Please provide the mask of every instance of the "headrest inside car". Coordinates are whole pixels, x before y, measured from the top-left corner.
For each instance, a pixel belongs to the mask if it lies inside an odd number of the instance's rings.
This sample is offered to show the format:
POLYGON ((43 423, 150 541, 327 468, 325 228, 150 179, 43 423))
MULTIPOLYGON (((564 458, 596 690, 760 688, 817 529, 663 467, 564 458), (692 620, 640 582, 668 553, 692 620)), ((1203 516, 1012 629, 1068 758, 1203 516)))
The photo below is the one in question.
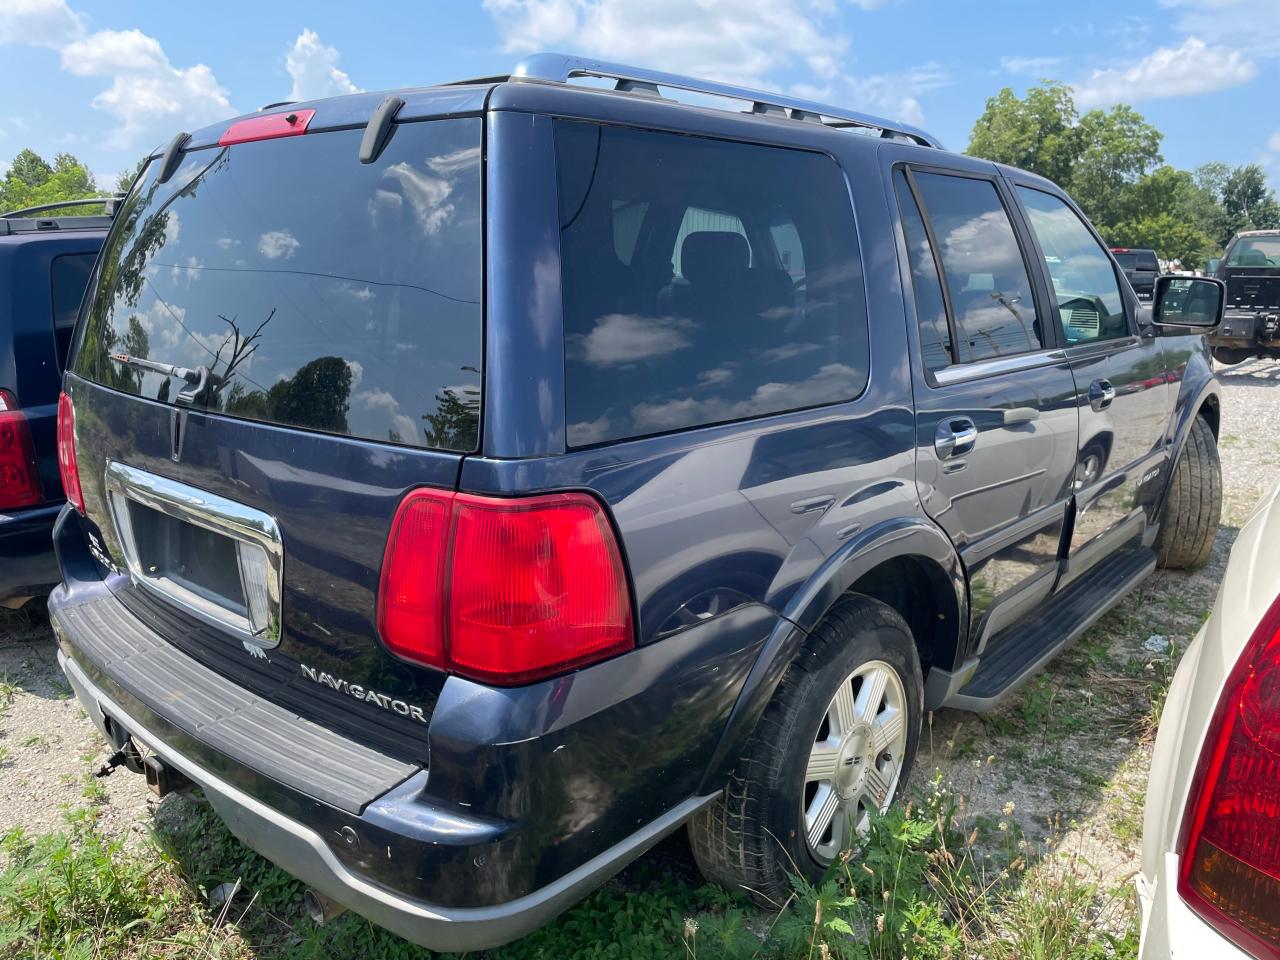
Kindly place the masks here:
POLYGON ((692 285, 713 284, 730 282, 748 269, 750 260, 750 251, 746 240, 741 234, 725 231, 699 231, 686 236, 681 247, 681 266, 683 275, 692 285))

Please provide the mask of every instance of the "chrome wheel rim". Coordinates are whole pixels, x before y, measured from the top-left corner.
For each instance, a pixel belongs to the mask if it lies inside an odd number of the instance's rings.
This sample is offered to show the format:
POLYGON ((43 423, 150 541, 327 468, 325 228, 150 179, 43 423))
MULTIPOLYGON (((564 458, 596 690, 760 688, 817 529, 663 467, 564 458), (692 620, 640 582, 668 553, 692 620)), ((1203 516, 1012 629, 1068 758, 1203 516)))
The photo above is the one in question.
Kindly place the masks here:
POLYGON ((898 785, 907 743, 907 706, 904 687, 896 670, 886 662, 876 660, 861 665, 843 680, 828 706, 811 743, 801 800, 801 819, 810 853, 820 862, 829 863, 852 841, 852 831, 865 832, 869 824, 869 811, 883 812, 891 802, 898 785))

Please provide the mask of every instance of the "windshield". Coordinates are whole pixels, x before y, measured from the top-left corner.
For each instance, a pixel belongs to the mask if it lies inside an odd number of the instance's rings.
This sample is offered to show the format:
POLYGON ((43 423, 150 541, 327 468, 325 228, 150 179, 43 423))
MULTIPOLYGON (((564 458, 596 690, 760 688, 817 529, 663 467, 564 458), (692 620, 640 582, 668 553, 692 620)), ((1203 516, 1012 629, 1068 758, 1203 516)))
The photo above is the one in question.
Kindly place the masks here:
POLYGON ((467 118, 400 124, 376 163, 359 163, 360 130, 323 133, 191 151, 168 183, 156 184, 157 162, 140 180, 119 214, 74 367, 77 374, 106 386, 163 402, 180 402, 239 417, 383 441, 466 452, 477 448, 482 346, 481 120, 467 118))
POLYGON ((1227 267, 1280 267, 1280 236, 1240 238, 1236 243, 1227 261, 1227 267))

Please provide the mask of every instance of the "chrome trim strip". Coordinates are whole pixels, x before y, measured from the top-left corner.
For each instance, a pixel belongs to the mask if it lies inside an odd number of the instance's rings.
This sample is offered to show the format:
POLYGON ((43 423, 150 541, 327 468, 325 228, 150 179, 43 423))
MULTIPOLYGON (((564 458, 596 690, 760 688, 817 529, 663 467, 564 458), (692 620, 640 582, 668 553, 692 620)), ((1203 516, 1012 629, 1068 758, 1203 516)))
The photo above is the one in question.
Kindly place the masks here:
MULTIPOLYGON (((270 515, 232 500, 113 461, 108 461, 105 478, 112 520, 134 583, 206 620, 235 632, 244 641, 269 650, 280 643, 283 543, 277 522, 270 515), (227 609, 175 583, 148 576, 141 568, 127 511, 121 509, 120 498, 130 500, 164 514, 262 550, 267 562, 267 623, 253 624, 251 610, 249 617, 227 609)), ((250 602, 248 585, 244 583, 243 561, 238 547, 237 556, 246 603, 250 602)))
POLYGON ((511 74, 511 80, 521 80, 564 83, 575 77, 591 77, 616 80, 631 84, 648 84, 753 103, 753 113, 764 115, 787 115, 796 120, 828 118, 839 122, 830 126, 851 125, 879 131, 883 134, 904 136, 921 145, 944 149, 940 141, 925 131, 915 126, 833 105, 682 75, 556 53, 538 53, 520 61, 511 74))
POLYGON ((991 359, 949 366, 933 372, 933 377, 937 385, 941 386, 970 381, 987 377, 1019 372, 1066 361, 1067 357, 1064 350, 1055 348, 1051 350, 991 358, 991 359))

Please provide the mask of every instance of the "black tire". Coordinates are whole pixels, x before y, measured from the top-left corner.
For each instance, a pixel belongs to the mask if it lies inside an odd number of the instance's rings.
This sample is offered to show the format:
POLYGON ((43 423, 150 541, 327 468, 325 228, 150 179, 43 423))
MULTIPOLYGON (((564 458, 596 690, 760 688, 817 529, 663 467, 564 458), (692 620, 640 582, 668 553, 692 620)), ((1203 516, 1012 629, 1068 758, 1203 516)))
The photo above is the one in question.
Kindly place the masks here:
POLYGON ((1155 545, 1160 567, 1179 569, 1195 569, 1206 563, 1211 553, 1221 515, 1223 494, 1220 461, 1216 442, 1212 430, 1203 417, 1196 416, 1183 450, 1174 468, 1166 501, 1163 508, 1161 528, 1155 545))
POLYGON ((1253 356, 1252 352, 1246 349, 1237 348, 1217 347, 1212 350, 1213 358, 1219 363, 1225 365, 1236 365, 1241 363, 1253 356))
POLYGON ((724 795, 691 819, 688 829, 695 861, 706 878, 730 890, 745 890, 761 905, 779 907, 789 894, 788 874, 798 872, 812 881, 820 879, 829 864, 816 858, 805 837, 803 801, 807 794, 806 774, 810 753, 838 689, 861 667, 878 661, 893 668, 905 697, 905 749, 896 782, 888 798, 901 794, 911 768, 918 743, 922 713, 923 685, 918 653, 909 626, 893 608, 868 597, 850 594, 840 599, 809 637, 781 681, 735 769, 724 795))

